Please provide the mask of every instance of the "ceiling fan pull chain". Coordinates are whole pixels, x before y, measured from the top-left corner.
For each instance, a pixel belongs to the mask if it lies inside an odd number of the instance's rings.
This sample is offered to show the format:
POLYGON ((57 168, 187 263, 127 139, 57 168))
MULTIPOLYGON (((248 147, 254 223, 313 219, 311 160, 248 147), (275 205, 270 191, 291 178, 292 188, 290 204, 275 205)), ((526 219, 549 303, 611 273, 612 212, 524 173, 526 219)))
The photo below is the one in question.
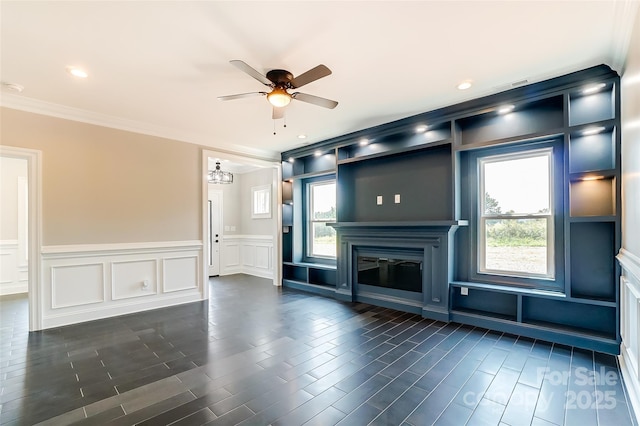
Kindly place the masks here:
POLYGON ((273 135, 276 135, 276 121, 274 118, 273 123, 273 129, 274 127, 273 135))

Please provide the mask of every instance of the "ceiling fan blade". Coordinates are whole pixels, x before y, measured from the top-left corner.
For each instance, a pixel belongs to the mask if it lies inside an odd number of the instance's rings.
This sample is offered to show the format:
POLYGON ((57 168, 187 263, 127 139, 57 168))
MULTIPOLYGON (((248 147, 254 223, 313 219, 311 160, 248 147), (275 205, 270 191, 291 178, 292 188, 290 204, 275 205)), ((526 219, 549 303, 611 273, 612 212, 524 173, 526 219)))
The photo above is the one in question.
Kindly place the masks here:
POLYGON ((267 94, 266 92, 252 92, 248 93, 238 94, 233 95, 221 96, 217 97, 218 100, 223 101, 233 100, 238 99, 251 97, 258 96, 263 96, 267 94))
POLYGON ((319 106, 331 109, 335 108, 338 104, 338 102, 328 99, 308 94, 298 92, 292 93, 292 98, 319 106))
POLYGON ((277 120, 275 119, 280 119, 284 118, 285 110, 285 108, 283 107, 279 108, 277 107, 273 107, 272 118, 272 119, 277 120))
POLYGON ((327 76, 332 73, 330 69, 324 65, 321 64, 294 78, 291 82, 291 86, 294 88, 298 88, 303 86, 316 80, 327 76))
POLYGON ((230 63, 242 71, 249 75, 255 79, 268 86, 272 86, 272 82, 263 75, 250 66, 244 62, 240 60, 231 60, 230 63))

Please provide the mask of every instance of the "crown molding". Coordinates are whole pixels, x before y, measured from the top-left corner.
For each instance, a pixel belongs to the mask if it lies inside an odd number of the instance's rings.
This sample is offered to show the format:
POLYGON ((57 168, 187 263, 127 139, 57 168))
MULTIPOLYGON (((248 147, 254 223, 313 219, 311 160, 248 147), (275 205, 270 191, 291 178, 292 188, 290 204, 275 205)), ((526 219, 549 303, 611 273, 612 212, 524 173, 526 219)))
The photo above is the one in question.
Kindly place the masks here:
MULTIPOLYGON (((611 67, 618 72, 619 76, 623 74, 625 66, 632 34, 637 15, 640 8, 640 2, 637 0, 621 0, 615 2, 614 17, 613 39, 612 44, 612 60, 611 67)), ((636 24, 640 25, 640 21, 636 24)))
POLYGON ((0 106, 12 109, 84 123, 141 134, 169 139, 218 149, 231 154, 236 154, 242 157, 247 156, 269 161, 279 158, 280 153, 237 145, 233 146, 223 145, 211 145, 207 142, 211 139, 203 135, 186 133, 170 128, 132 120, 54 103, 9 93, 3 93, 0 97, 0 106))

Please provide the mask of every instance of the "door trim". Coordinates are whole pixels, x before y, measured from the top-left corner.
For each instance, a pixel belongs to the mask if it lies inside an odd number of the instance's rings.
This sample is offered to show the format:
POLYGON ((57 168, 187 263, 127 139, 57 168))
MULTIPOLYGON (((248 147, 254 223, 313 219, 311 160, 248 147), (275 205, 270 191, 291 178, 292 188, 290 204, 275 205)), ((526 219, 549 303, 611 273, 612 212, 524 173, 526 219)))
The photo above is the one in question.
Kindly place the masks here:
POLYGON ((28 247, 28 277, 29 331, 42 330, 42 299, 41 283, 42 259, 41 255, 42 237, 42 151, 29 149, 5 146, 0 146, 0 156, 27 160, 28 174, 28 237, 27 241, 28 247))

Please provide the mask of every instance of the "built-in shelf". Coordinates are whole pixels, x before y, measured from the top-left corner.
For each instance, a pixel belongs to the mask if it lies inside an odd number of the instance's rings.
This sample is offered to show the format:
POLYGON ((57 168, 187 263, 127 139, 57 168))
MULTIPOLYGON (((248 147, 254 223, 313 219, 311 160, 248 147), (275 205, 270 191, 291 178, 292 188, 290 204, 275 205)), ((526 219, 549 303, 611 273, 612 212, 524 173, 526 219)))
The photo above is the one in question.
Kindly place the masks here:
POLYGON ((459 134, 460 145, 475 145, 480 143, 526 136, 547 132, 553 129, 562 129, 564 125, 563 120, 563 99, 562 95, 558 95, 529 102, 510 103, 506 102, 497 104, 486 112, 456 120, 456 128, 459 134), (503 112, 503 108, 510 107, 514 108, 507 112, 503 112))
POLYGON ((329 174, 336 171, 336 159, 335 150, 324 150, 320 152, 309 154, 299 157, 294 157, 283 159, 282 164, 282 176, 283 180, 302 179, 329 174))
POLYGON ((601 172, 609 173, 615 169, 616 158, 615 139, 615 128, 611 120, 604 123, 595 123, 589 126, 585 126, 571 132, 569 144, 569 169, 570 173, 585 173, 586 176, 591 175, 602 175, 594 172, 601 172))
POLYGON ((393 149, 383 150, 379 152, 374 151, 367 153, 360 152, 356 155, 338 160, 338 165, 341 165, 370 160, 376 158, 385 157, 417 151, 430 149, 444 145, 451 145, 451 140, 444 140, 442 141, 425 144, 414 145, 409 147, 402 147, 393 149))
POLYGON ((599 216, 614 216, 616 213, 616 183, 615 178, 602 178, 604 179, 571 181, 570 184, 570 217, 576 217, 599 216))
POLYGON ((496 139, 477 143, 470 143, 463 145, 455 145, 455 151, 468 151, 475 150, 492 146, 502 146, 514 144, 533 143, 550 140, 558 137, 562 135, 564 130, 563 128, 555 128, 547 131, 538 132, 514 137, 509 137, 500 139, 496 139))
POLYGON ((569 125, 574 126, 606 120, 614 119, 615 115, 615 83, 611 81, 593 81, 580 86, 570 93, 569 98, 569 125), (604 85, 604 87, 597 89, 595 88, 599 85, 604 85), (596 89, 594 92, 589 91, 590 88, 596 89))

